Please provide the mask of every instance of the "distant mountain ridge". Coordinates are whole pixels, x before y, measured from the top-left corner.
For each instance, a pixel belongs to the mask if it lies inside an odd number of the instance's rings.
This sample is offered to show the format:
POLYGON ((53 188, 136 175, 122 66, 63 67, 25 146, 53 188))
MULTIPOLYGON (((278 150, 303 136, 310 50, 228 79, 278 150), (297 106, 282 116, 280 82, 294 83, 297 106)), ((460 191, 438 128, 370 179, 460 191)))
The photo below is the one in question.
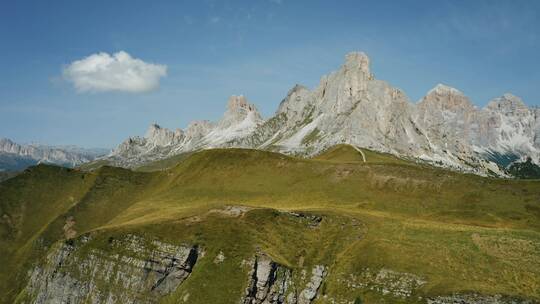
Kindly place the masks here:
POLYGON ((460 90, 441 84, 431 90, 417 103, 412 103, 403 91, 375 78, 371 72, 368 56, 360 51, 347 54, 343 65, 336 71, 322 78, 319 85, 312 90, 300 85, 294 86, 283 100, 274 116, 264 121, 254 105, 249 103, 244 96, 232 96, 222 119, 217 122, 195 121, 184 130, 171 131, 153 123, 144 137, 133 137, 126 140, 105 158, 113 164, 126 167, 134 167, 147 162, 161 159, 186 152, 219 147, 238 147, 270 150, 296 155, 309 156, 319 153, 331 146, 343 143, 431 163, 440 166, 483 175, 491 174, 504 175, 502 168, 514 161, 530 157, 535 164, 540 162, 540 109, 527 107, 520 98, 508 93, 491 101, 486 107, 478 109, 460 90))
POLYGON ((55 164, 69 167, 73 167, 93 160, 108 153, 108 150, 102 149, 86 149, 73 146, 50 146, 38 144, 34 144, 24 145, 16 143, 9 139, 5 138, 0 138, 0 171, 17 171, 22 170, 29 166, 41 163, 55 164))

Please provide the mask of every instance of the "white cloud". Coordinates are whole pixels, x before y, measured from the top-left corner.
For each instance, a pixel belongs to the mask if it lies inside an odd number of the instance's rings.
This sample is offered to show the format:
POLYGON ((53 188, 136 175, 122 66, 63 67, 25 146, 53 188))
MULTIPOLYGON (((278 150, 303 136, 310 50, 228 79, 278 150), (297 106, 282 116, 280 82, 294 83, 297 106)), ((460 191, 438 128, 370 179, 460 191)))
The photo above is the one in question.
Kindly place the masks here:
POLYGON ((167 66, 163 65, 148 63, 136 58, 131 57, 127 52, 121 51, 110 55, 104 52, 93 54, 80 60, 75 61, 64 68, 63 73, 64 78, 72 83, 77 91, 82 92, 96 92, 119 91, 133 93, 147 92, 156 89, 159 85, 160 78, 166 76, 167 72, 167 66))

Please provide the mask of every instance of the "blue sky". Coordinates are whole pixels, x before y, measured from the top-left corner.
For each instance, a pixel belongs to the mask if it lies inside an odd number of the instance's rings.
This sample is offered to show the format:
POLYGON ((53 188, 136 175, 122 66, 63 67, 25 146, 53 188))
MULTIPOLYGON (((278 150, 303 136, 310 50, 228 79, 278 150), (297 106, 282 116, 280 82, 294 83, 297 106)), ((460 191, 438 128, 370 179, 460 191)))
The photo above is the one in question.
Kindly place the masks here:
POLYGON ((414 103, 439 82, 459 88, 479 107, 508 91, 521 97, 529 105, 540 105, 540 1, 304 1, 282 0, 219 1, 28 1, 0 1, 0 137, 7 137, 19 142, 35 142, 112 148, 130 135, 142 135, 150 123, 155 122, 170 128, 184 127, 194 119, 219 119, 225 109, 227 98, 233 94, 244 94, 267 117, 273 113, 289 89, 297 83, 312 87, 317 85, 321 76, 339 68, 347 51, 361 50, 370 55, 374 76, 402 88, 414 103), (65 71, 73 62, 101 52, 112 54, 122 51, 149 64, 166 66, 166 77, 159 73, 159 87, 132 91, 112 90, 78 90, 66 77, 65 71))

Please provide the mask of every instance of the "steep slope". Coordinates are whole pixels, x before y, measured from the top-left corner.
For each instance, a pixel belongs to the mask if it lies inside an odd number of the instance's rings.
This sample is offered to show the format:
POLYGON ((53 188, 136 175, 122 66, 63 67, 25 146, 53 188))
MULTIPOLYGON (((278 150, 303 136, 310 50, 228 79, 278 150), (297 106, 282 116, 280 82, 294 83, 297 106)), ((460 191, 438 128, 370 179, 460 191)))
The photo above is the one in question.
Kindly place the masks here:
POLYGON ((90 172, 40 165, 0 184, 2 262, 0 288, 3 303, 49 303, 54 300, 71 302, 122 303, 133 301, 144 303, 346 303, 357 301, 365 303, 450 303, 469 300, 506 303, 526 303, 524 299, 539 301, 540 214, 538 181, 518 181, 494 179, 451 172, 364 150, 366 162, 348 158, 356 149, 345 145, 332 148, 319 159, 301 159, 267 151, 238 149, 214 149, 193 153, 173 168, 149 173, 106 167, 90 172))
POLYGON ((528 109, 519 98, 509 94, 495 99, 484 109, 477 109, 462 92, 440 83, 416 104, 411 103, 404 92, 374 77, 370 70, 369 58, 363 53, 354 52, 347 55, 340 69, 322 78, 319 85, 313 90, 297 85, 290 90, 273 117, 263 120, 254 107, 242 97, 231 97, 227 111, 220 122, 212 123, 205 121, 192 123, 186 130, 169 131, 153 124, 144 138, 130 138, 103 160, 120 166, 133 167, 182 153, 217 147, 243 147, 269 150, 300 156, 313 156, 337 144, 344 143, 381 152, 390 153, 400 157, 415 158, 435 165, 478 174, 506 176, 504 169, 511 161, 529 156, 535 164, 540 161, 540 121, 538 109, 528 109))
POLYGON ((84 178, 84 175, 70 169, 45 165, 39 165, 26 170, 16 177, 0 183, 0 262, 3 266, 0 275, 0 291, 2 303, 11 303, 7 299, 13 298, 17 291, 12 288, 19 288, 17 278, 13 275, 19 264, 23 264, 25 259, 31 254, 32 243, 36 242, 38 237, 47 227, 51 223, 75 204, 85 194, 92 183, 92 178, 84 178))
POLYGON ((91 161, 108 153, 103 149, 83 149, 71 146, 59 147, 54 147, 34 144, 30 145, 21 145, 5 138, 0 138, 0 171, 18 171, 23 170, 29 166, 41 163, 46 163, 72 167, 91 161))

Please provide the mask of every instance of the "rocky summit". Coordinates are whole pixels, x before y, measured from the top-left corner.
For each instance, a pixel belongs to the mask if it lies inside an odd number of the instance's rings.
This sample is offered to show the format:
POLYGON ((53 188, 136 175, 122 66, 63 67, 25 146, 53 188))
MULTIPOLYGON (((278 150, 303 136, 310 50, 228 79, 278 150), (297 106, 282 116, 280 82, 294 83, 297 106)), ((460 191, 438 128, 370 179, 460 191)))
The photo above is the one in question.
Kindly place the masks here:
POLYGON ((224 117, 219 122, 199 121, 191 123, 185 130, 179 129, 172 131, 152 124, 144 137, 133 137, 126 140, 104 159, 115 165, 131 167, 183 153, 204 149, 220 147, 241 147, 270 150, 300 156, 314 155, 334 145, 344 143, 453 169, 483 175, 505 175, 504 168, 513 161, 531 158, 536 165, 540 160, 540 111, 526 106, 520 98, 508 93, 491 101, 485 108, 480 109, 473 105, 467 96, 457 89, 441 84, 431 90, 417 103, 412 103, 404 92, 375 77, 371 72, 369 56, 361 52, 353 52, 346 55, 344 64, 336 71, 322 77, 319 85, 312 90, 300 85, 295 85, 280 104, 274 116, 264 120, 253 104, 249 103, 244 96, 231 96, 224 117))

